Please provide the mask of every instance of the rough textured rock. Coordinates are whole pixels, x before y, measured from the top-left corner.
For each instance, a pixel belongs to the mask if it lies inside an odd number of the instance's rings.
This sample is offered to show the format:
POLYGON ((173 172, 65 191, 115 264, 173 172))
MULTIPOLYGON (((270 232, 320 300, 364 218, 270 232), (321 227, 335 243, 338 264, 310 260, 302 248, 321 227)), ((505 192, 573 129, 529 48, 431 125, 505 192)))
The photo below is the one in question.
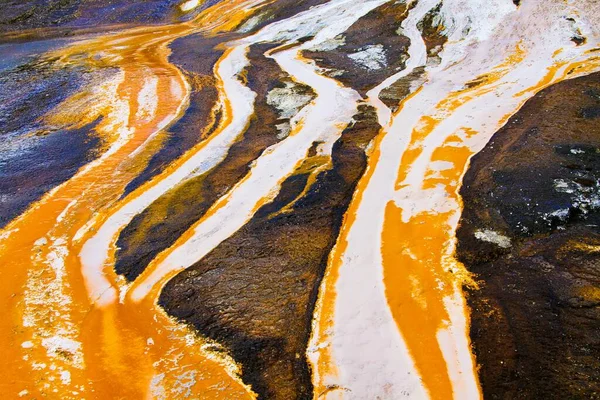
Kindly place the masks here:
POLYGON ((395 72, 403 68, 406 57, 406 52, 410 42, 399 30, 402 22, 406 16, 407 4, 396 2, 391 2, 378 7, 353 24, 344 34, 339 36, 338 40, 310 51, 304 51, 305 56, 315 60, 318 65, 341 82, 356 89, 363 94, 395 72))
POLYGON ((600 73, 565 81, 542 91, 532 99, 497 132, 485 148, 473 158, 461 191, 464 202, 464 210, 458 231, 458 257, 480 282, 480 290, 469 290, 468 302, 472 310, 471 336, 478 361, 484 397, 492 399, 572 398, 577 399, 599 398, 600 394, 600 263, 598 256, 600 241, 600 210, 598 201, 600 169, 600 73), (511 241, 483 240, 481 232, 485 232, 511 241))
MULTIPOLYGON (((287 75, 280 70, 274 61, 263 56, 268 47, 255 45, 248 56, 253 61, 246 74, 249 87, 257 93, 255 107, 257 111, 250 123, 248 129, 230 149, 225 159, 214 169, 200 176, 190 179, 153 204, 133 220, 122 233, 118 242, 116 270, 131 280, 138 276, 154 256, 169 246, 186 230, 205 213, 212 204, 238 182, 249 171, 250 165, 267 147, 281 140, 276 125, 285 121, 280 119, 276 108, 267 104, 267 95, 272 88, 285 85, 282 80, 287 79, 287 75)), ((200 92, 194 96, 196 113, 190 112, 175 128, 178 133, 192 132, 201 141, 201 132, 197 128, 206 124, 208 113, 216 99, 204 96, 200 92)), ((193 72, 196 60, 208 59, 207 55, 192 52, 188 56, 184 66, 193 72)), ((180 141, 180 134, 173 138, 180 141)))
POLYGON ((170 281, 161 295, 160 302, 169 314, 192 324, 200 333, 225 345, 235 360, 243 365, 242 378, 264 399, 312 399, 312 387, 305 355, 314 305, 329 251, 335 242, 342 218, 356 184, 366 165, 365 147, 378 131, 378 126, 372 109, 361 105, 361 112, 355 117, 356 123, 344 131, 340 140, 334 144, 332 169, 321 174, 305 196, 293 205, 293 213, 278 212, 304 190, 310 172, 295 175, 284 181, 280 194, 273 203, 263 206, 251 221, 202 260, 170 281), (229 296, 232 291, 240 295, 229 296))

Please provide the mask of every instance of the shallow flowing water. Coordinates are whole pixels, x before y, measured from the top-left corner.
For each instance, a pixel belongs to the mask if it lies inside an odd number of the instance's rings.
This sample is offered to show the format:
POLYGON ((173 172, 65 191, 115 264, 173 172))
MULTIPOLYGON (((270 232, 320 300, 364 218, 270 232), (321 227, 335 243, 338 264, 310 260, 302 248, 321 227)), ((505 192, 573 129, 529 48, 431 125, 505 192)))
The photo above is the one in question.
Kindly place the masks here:
MULTIPOLYGON (((392 73, 362 98, 358 91, 341 83, 303 55, 303 51, 329 43, 386 0, 332 0, 225 42, 214 72, 221 117, 213 131, 157 175, 126 195, 125 189, 165 144, 165 132, 186 113, 192 89, 186 75, 169 60, 173 40, 195 34, 214 35, 236 30, 242 21, 270 6, 269 1, 224 1, 207 8, 187 23, 126 29, 75 42, 46 54, 59 65, 78 64, 111 68, 105 80, 87 85, 58 105, 45 118, 48 124, 76 128, 99 120, 95 129, 104 142, 101 155, 34 203, 0 232, 0 296, 6 319, 0 328, 4 377, 0 392, 9 397, 22 396, 60 398, 256 398, 253 388, 240 379, 241 366, 220 346, 167 315, 157 303, 161 290, 176 274, 195 264, 248 223, 262 206, 275 200, 283 185, 315 151, 322 165, 313 172, 314 177, 331 168, 332 149, 346 127, 351 125, 360 103, 374 106, 381 128, 367 150, 368 164, 346 212, 320 288, 306 357, 311 365, 315 398, 480 398, 480 389, 468 334, 469 316, 461 286, 475 283, 454 256, 455 232, 461 212, 460 184, 470 159, 527 99, 551 84, 600 70, 598 15, 583 2, 526 2, 517 8, 511 1, 446 1, 438 11, 448 40, 433 63, 418 24, 439 3, 427 0, 409 2, 401 28, 410 41, 405 69, 392 73), (274 44, 265 54, 296 82, 311 87, 316 97, 292 118, 290 134, 261 153, 241 180, 228 190, 168 248, 158 254, 132 283, 114 271, 118 235, 137 216, 178 185, 219 165, 248 127, 253 116, 255 95, 243 78, 251 45, 274 44), (410 83, 410 94, 393 111, 380 100, 381 92, 419 68, 423 68, 423 79, 410 83), (573 16, 587 39, 582 45, 572 42, 573 28, 564 16, 573 16)), ((185 10, 197 6, 187 1, 185 10)))

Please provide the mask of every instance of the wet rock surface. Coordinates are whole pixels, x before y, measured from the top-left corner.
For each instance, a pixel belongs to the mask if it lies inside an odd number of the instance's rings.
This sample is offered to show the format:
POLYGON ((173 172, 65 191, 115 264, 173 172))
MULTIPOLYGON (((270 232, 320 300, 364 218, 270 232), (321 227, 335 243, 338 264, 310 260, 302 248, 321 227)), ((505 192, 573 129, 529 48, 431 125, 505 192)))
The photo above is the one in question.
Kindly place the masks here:
POLYGON ((0 329, 1 367, 6 376, 0 387, 0 398, 205 398, 218 399, 405 398, 480 398, 501 399, 600 399, 600 88, 600 73, 551 86, 523 104, 543 83, 561 82, 563 69, 579 77, 600 69, 598 17, 593 0, 544 2, 454 0, 384 1, 310 0, 8 0, 0 3, 0 306, 5 311, 0 329), (457 255, 480 286, 465 288, 469 309, 463 308, 463 270, 446 268, 454 250, 456 219, 462 205, 456 194, 466 162, 507 115, 517 112, 472 161, 461 190, 464 209, 457 235, 457 255), (376 87, 380 102, 368 91, 376 87))
POLYGON ((125 1, 121 0, 28 0, 22 1, 8 0, 2 7, 3 14, 0 18, 0 32, 39 28, 66 26, 85 26, 147 22, 152 23, 165 22, 177 16, 177 8, 178 0, 125 1))
MULTIPOLYGON (((268 93, 275 88, 283 88, 291 82, 272 59, 264 57, 263 53, 268 50, 269 46, 253 46, 248 56, 252 63, 245 75, 248 86, 258 94, 255 103, 256 112, 247 129, 230 149, 225 159, 213 170, 184 182, 135 218, 123 231, 117 244, 119 248, 117 255, 116 271, 130 280, 135 279, 158 253, 168 247, 209 209, 212 204, 242 179, 249 170, 252 162, 268 147, 283 139, 277 126, 286 123, 290 118, 280 118, 280 113, 277 108, 268 104, 268 93)), ((211 128, 202 133, 198 127, 207 125, 208 115, 216 100, 200 93, 193 96, 192 103, 198 113, 191 112, 174 127, 175 132, 190 132, 199 141, 209 136, 216 127, 220 113, 218 112, 211 128)), ((183 64, 192 72, 197 61, 209 58, 191 51, 183 64)), ((303 93, 311 98, 310 90, 304 88, 303 93)), ((181 140, 182 134, 173 136, 175 140, 181 140)))
POLYGON ((353 24, 344 34, 338 36, 335 40, 322 44, 318 48, 309 50, 303 52, 305 56, 312 59, 329 75, 349 86, 354 88, 362 94, 378 84, 388 76, 403 68, 407 57, 406 52, 411 40, 402 35, 400 26, 406 15, 407 8, 406 4, 398 2, 391 2, 378 7, 353 24))
POLYGON ((329 252, 336 240, 343 216, 357 182, 366 167, 366 158, 364 150, 379 129, 373 110, 362 105, 353 125, 345 130, 333 149, 333 168, 320 174, 307 193, 293 205, 290 212, 279 212, 304 190, 311 170, 292 176, 283 183, 280 193, 272 203, 261 208, 250 222, 199 262, 170 281, 162 292, 160 303, 170 314, 193 325, 200 333, 224 345, 243 366, 242 379, 251 385, 261 399, 312 399, 312 388, 309 369, 305 355, 318 288, 325 268, 329 252))
POLYGON ((581 399, 598 398, 600 393, 600 262, 598 257, 600 246, 600 210, 598 204, 600 168, 600 73, 565 81, 544 90, 526 103, 472 160, 461 190, 464 203, 464 210, 458 231, 458 256, 480 283, 480 290, 468 289, 468 302, 471 309, 471 337, 480 369, 479 373, 484 396, 491 399, 524 398, 566 398, 581 399))
POLYGON ((93 129, 95 124, 71 130, 68 126, 52 126, 44 121, 44 115, 75 91, 103 73, 77 68, 58 69, 51 61, 19 59, 26 62, 0 72, 0 155, 0 227, 4 226, 49 190, 73 176, 80 167, 91 161, 97 156, 102 144, 93 129))

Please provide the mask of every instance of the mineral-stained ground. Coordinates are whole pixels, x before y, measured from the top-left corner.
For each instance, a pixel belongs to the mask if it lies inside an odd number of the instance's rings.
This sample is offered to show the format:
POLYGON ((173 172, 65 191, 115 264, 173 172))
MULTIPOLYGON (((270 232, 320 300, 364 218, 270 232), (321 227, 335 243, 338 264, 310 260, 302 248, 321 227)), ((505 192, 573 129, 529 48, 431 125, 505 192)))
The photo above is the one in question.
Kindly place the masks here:
POLYGON ((566 398, 594 398, 600 391, 598 376, 600 369, 600 265, 598 261, 600 214, 600 73, 562 82, 542 91, 524 105, 472 160, 461 190, 464 206, 458 233, 458 258, 480 279, 480 289, 467 291, 471 309, 471 336, 481 369, 480 376, 484 393, 491 398, 552 398, 559 392, 566 398))
POLYGON ((0 398, 101 399, 600 399, 600 5, 597 1, 427 0, 8 0, 0 3, 0 350, 0 398))

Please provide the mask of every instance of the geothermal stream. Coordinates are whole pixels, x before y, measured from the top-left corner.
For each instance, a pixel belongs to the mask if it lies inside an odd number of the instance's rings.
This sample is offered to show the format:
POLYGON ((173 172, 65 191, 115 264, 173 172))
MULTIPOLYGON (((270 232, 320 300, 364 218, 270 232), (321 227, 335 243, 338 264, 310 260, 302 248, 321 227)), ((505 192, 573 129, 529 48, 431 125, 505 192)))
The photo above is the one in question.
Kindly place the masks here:
POLYGON ((219 345, 201 337, 170 317, 156 304, 162 288, 179 272, 193 265, 250 221, 258 209, 274 199, 286 179, 295 173, 317 141, 317 155, 330 159, 333 145, 351 122, 362 100, 376 109, 381 130, 368 149, 368 167, 353 196, 321 284, 307 357, 311 365, 315 398, 441 398, 473 399, 481 397, 468 335, 469 319, 461 287, 472 282, 463 267, 454 258, 455 232, 462 207, 458 191, 469 160, 526 100, 550 84, 599 70, 597 16, 581 3, 526 2, 518 8, 510 1, 443 1, 440 13, 448 40, 440 54, 440 64, 428 63, 427 49, 417 23, 439 4, 434 0, 421 0, 410 6, 401 28, 410 41, 406 66, 369 91, 366 98, 327 75, 302 53, 337 37, 386 0, 333 0, 268 25, 248 36, 230 42, 214 68, 222 117, 215 131, 158 175, 121 199, 126 186, 140 173, 163 144, 163 132, 185 113, 191 89, 181 71, 168 61, 170 42, 193 33, 231 30, 263 3, 256 1, 219 3, 203 11, 194 21, 177 25, 129 30, 79 43, 55 52, 63 63, 83 53, 94 63, 96 54, 119 69, 106 82, 68 99, 47 119, 55 125, 82 126, 103 116, 96 129, 106 141, 104 154, 47 194, 0 232, 0 259, 4 266, 0 289, 11 323, 0 328, 0 338, 6 353, 1 362, 11 395, 69 398, 256 398, 254 391, 239 378, 240 368, 231 357, 212 350, 219 345), (265 43, 281 45, 264 53, 295 81, 311 87, 317 97, 292 118, 290 135, 265 150, 251 165, 251 169, 170 247, 157 255, 135 281, 127 284, 114 270, 116 243, 121 231, 138 215, 176 186, 217 166, 248 127, 256 94, 239 79, 247 65, 250 45, 265 43), (413 86, 394 114, 379 98, 383 90, 408 77, 417 67, 425 67, 424 83, 413 86), (573 27, 564 16, 574 17, 587 41, 578 47, 571 41, 573 27))
MULTIPOLYGON (((426 81, 406 98, 393 116, 376 97, 389 80, 369 94, 384 128, 373 144, 367 171, 355 193, 336 245, 330 255, 328 269, 321 290, 309 353, 314 369, 315 393, 325 393, 327 398, 480 398, 468 336, 468 315, 461 292, 461 285, 469 282, 469 276, 453 257, 456 228, 460 214, 459 186, 470 157, 483 147, 492 134, 530 97, 543 88, 564 79, 597 70, 599 60, 589 51, 598 45, 597 35, 584 46, 577 47, 570 43, 572 32, 562 15, 586 15, 568 6, 525 2, 518 13, 510 2, 494 1, 483 6, 479 1, 443 2, 442 11, 449 39, 441 55, 441 65, 426 68, 426 81), (544 22, 530 23, 537 15, 544 15, 544 22)), ((414 24, 434 2, 419 2, 402 25, 411 40, 408 68, 392 78, 399 79, 424 62, 425 47, 414 24)), ((588 35, 595 21, 588 21, 583 28, 588 35)))
POLYGON ((359 17, 380 4, 381 0, 367 2, 363 5, 342 10, 350 2, 346 0, 331 3, 322 7, 317 7, 309 12, 266 28, 243 42, 271 40, 289 25, 290 31, 299 24, 299 19, 315 19, 321 10, 324 14, 348 12, 349 16, 340 18, 339 25, 322 26, 316 38, 297 48, 275 52, 272 56, 283 70, 289 73, 296 81, 311 86, 318 97, 297 115, 292 123, 292 131, 287 138, 266 150, 255 162, 249 173, 228 193, 216 202, 213 206, 182 238, 150 264, 131 288, 133 301, 141 301, 153 288, 156 296, 169 277, 197 261, 244 225, 262 205, 276 197, 281 182, 291 175, 306 157, 313 143, 317 141, 323 142, 318 151, 320 155, 330 156, 332 146, 355 113, 359 96, 353 90, 342 87, 335 81, 316 73, 315 67, 301 58, 299 51, 331 38, 342 32, 359 17))
POLYGON ((3 229, 0 258, 4 266, 1 292, 12 323, 3 325, 0 336, 6 352, 2 360, 6 392, 11 396, 50 396, 58 398, 111 398, 115 396, 170 398, 176 394, 201 393, 217 398, 254 397, 234 374, 235 365, 222 357, 208 356, 192 334, 165 316, 156 316, 153 307, 142 313, 112 306, 101 309, 93 304, 99 299, 87 296, 86 283, 95 277, 86 275, 86 266, 79 263, 77 255, 131 181, 139 174, 162 143, 164 130, 181 116, 187 106, 190 88, 182 73, 168 61, 168 44, 179 37, 199 31, 215 29, 243 18, 254 3, 241 3, 245 8, 233 2, 205 10, 197 19, 200 28, 193 24, 133 29, 102 38, 82 41, 48 55, 68 64, 73 54, 78 60, 85 53, 87 62, 113 65, 119 68, 106 82, 73 95, 57 107, 47 118, 49 125, 80 127, 102 117, 95 129, 105 139, 106 151, 69 180, 51 191, 3 229), (194 350, 183 354, 182 349, 193 345, 194 350), (24 287, 24 293, 15 293, 14 287, 24 287), (228 382, 228 391, 220 388, 228 382), (211 24, 201 24, 207 18, 211 24), (16 331, 12 326, 23 327, 16 331))

